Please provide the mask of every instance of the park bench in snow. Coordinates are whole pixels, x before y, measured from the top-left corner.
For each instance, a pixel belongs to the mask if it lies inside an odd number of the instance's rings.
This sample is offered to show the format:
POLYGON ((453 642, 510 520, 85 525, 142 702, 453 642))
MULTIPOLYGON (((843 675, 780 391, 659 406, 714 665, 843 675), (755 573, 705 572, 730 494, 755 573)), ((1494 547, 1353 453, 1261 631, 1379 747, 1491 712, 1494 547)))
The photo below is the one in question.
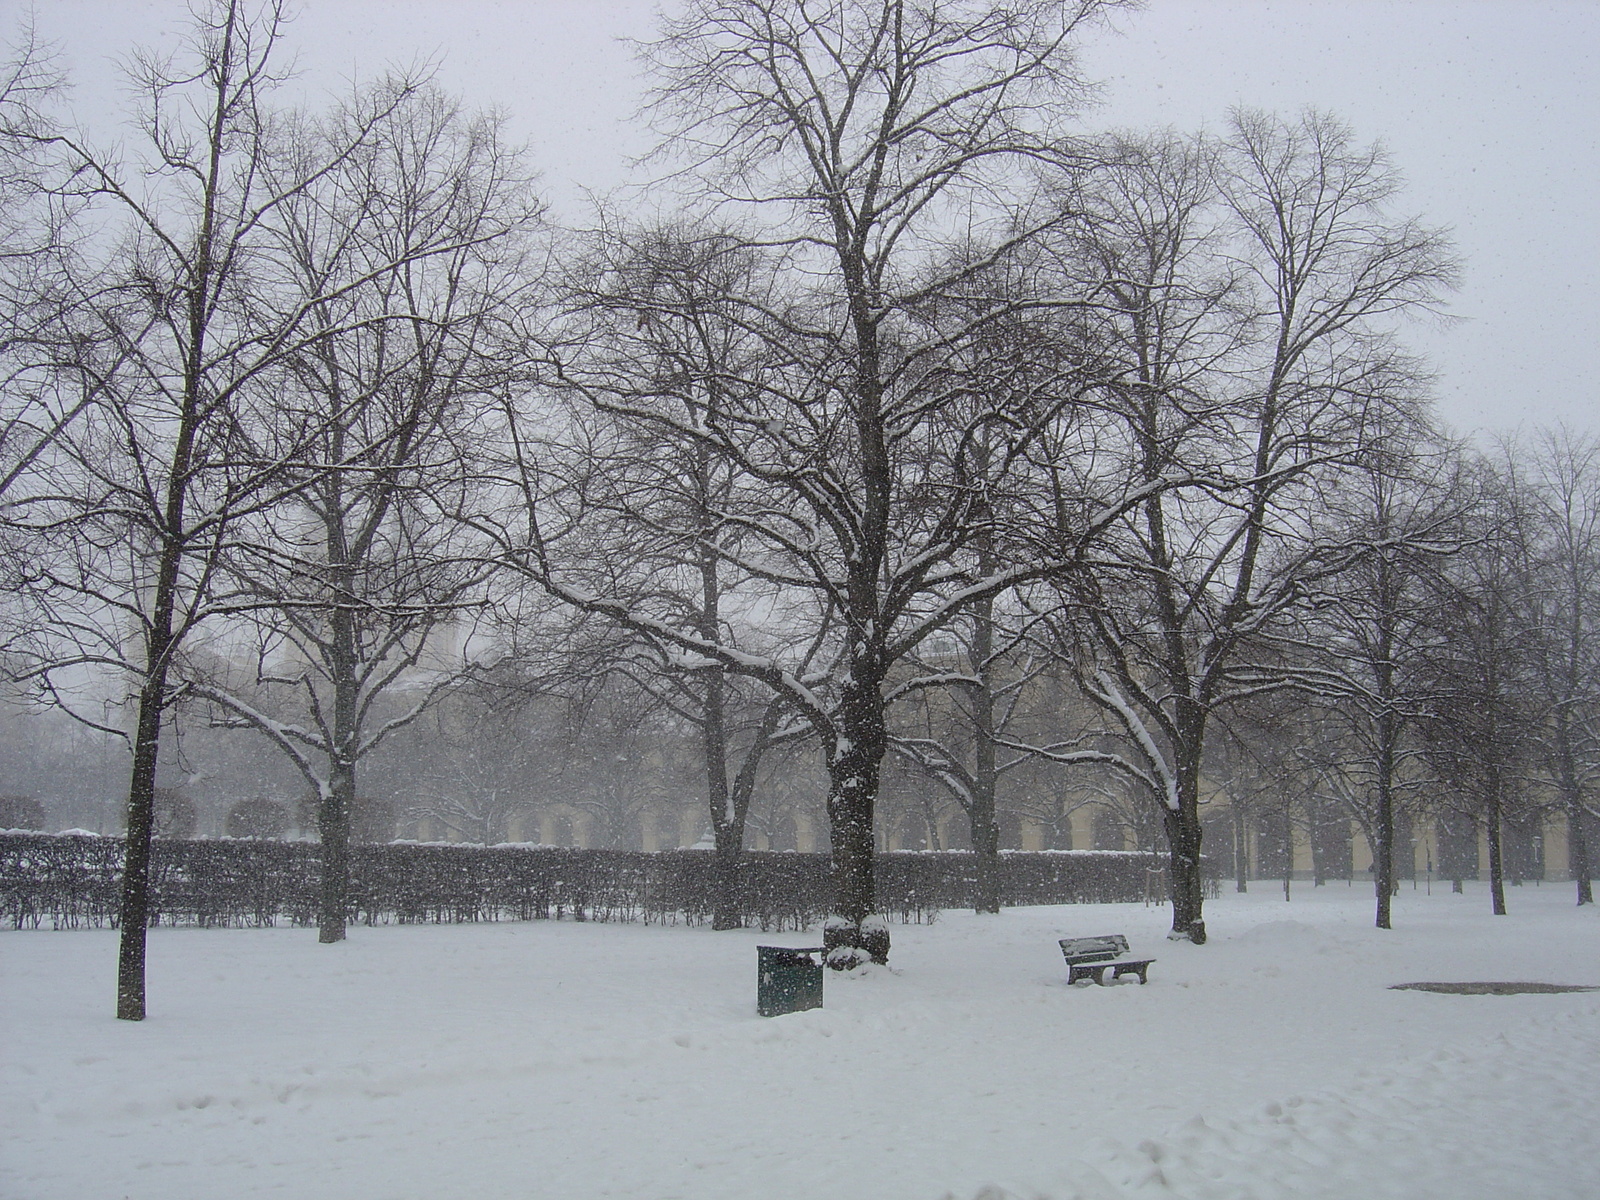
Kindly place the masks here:
POLYGON ((1097 985, 1105 985, 1105 971, 1111 971, 1113 982, 1125 974, 1137 974, 1141 985, 1147 983, 1147 970, 1153 959, 1139 960, 1119 958, 1128 952, 1129 944, 1125 935, 1105 935, 1096 937, 1060 939, 1059 944, 1069 968, 1069 986, 1083 979, 1092 978, 1097 985))

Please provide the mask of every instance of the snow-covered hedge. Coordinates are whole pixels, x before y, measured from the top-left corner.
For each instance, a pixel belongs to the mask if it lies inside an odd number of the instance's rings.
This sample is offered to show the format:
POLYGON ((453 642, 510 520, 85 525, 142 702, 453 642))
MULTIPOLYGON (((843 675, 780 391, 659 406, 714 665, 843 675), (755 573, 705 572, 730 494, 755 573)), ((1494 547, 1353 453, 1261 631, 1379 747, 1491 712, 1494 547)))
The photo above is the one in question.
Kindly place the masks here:
MULTIPOLYGON (((642 922, 709 920, 713 904, 713 855, 693 849, 655 853, 510 845, 400 843, 352 846, 352 919, 368 923, 559 919, 642 922)), ((318 846, 308 842, 156 839, 152 861, 152 920, 160 924, 226 925, 316 924, 318 846)), ((0 915, 15 928, 96 926, 114 922, 120 898, 122 839, 82 833, 52 834, 0 832, 0 915)), ((1121 852, 1007 852, 1002 855, 1002 896, 1007 905, 1136 901, 1166 894, 1160 858, 1121 852)), ((741 873, 742 908, 747 923, 767 930, 813 926, 827 914, 831 892, 827 856, 782 852, 748 852, 741 873)), ((886 853, 877 859, 881 911, 900 920, 926 920, 941 909, 969 906, 976 878, 971 853, 886 853)))

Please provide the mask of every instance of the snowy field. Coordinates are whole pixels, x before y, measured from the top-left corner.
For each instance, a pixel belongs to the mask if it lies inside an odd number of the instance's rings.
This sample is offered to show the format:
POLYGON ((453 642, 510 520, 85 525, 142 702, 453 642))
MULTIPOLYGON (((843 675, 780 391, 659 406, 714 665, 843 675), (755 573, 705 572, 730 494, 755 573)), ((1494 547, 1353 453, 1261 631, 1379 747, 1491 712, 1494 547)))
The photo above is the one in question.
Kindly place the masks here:
POLYGON ((893 967, 828 978, 825 1010, 765 1020, 754 1015, 756 944, 812 944, 808 936, 564 923, 356 928, 347 944, 321 948, 308 930, 153 930, 150 1020, 138 1026, 110 1019, 116 936, 108 931, 0 933, 0 1196, 7 1200, 380 1200, 599 1200, 896 1200, 1162 1197, 1459 1199, 1600 1197, 1600 993, 1464 996, 1387 990, 1401 981, 1521 980, 1600 985, 1600 913, 1575 910, 1569 885, 1513 888, 1509 918, 1491 918, 1483 890, 1401 893, 1392 934, 1372 930, 1370 889, 1339 884, 1283 899, 1268 886, 1210 904, 1211 945, 1166 943, 1166 909, 1133 905, 1014 909, 995 919, 949 912, 931 926, 894 927, 893 967), (1136 954, 1156 956, 1149 985, 1066 988, 1056 937, 1127 932, 1136 954))

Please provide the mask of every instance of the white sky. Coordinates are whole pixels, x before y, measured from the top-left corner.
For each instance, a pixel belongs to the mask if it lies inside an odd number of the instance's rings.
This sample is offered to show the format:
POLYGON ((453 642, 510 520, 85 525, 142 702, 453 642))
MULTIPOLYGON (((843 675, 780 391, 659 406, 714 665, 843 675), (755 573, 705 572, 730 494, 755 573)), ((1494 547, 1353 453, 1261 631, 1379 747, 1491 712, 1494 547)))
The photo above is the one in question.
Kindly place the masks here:
MULTIPOLYGON (((1600 246, 1595 199, 1600 191, 1600 2, 1574 0, 1151 0, 1147 10, 1118 17, 1119 34, 1101 34, 1084 48, 1087 74, 1105 83, 1104 105, 1086 117, 1085 126, 1220 126, 1234 103, 1292 113, 1307 104, 1331 110, 1353 124, 1360 139, 1384 141, 1410 182, 1405 205, 1431 223, 1453 228, 1467 271, 1453 327, 1415 329, 1410 340, 1436 363, 1440 412, 1459 432, 1559 421, 1600 432, 1600 246)), ((604 191, 631 180, 627 159, 649 148, 649 135, 632 120, 643 85, 624 37, 649 38, 656 4, 644 0, 305 0, 288 37, 311 93, 336 89, 341 79, 367 77, 389 64, 437 58, 441 83, 477 104, 502 106, 529 147, 558 216, 579 219, 585 189, 604 191)), ((114 62, 133 44, 171 45, 187 8, 182 0, 0 0, 5 35, 31 6, 41 34, 61 45, 76 82, 75 107, 84 121, 102 127, 118 97, 114 62)))

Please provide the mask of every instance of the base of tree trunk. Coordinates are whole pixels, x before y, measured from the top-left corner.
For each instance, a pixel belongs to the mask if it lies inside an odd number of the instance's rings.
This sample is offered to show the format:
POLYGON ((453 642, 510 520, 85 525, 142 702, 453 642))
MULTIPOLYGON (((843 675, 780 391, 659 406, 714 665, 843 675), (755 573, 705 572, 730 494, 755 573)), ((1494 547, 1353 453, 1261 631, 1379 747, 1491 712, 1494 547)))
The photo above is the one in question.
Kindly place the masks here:
POLYGON ((879 917, 869 917, 857 924, 847 918, 835 916, 826 921, 823 932, 825 964, 835 970, 850 970, 870 961, 881 965, 887 964, 890 947, 890 935, 886 924, 879 917))
POLYGON ((713 876, 714 894, 712 927, 714 931, 724 931, 742 928, 743 924, 740 902, 743 828, 741 824, 735 827, 717 830, 713 876))
POLYGON ((1179 941, 1188 941, 1196 945, 1206 945, 1207 937, 1204 919, 1195 919, 1188 922, 1181 927, 1176 926, 1167 934, 1168 940, 1179 941))
POLYGON ((118 1020, 143 1021, 146 1016, 145 964, 146 950, 146 929, 143 897, 129 898, 125 896, 120 921, 116 1016, 118 1020), (131 906, 135 913, 131 925, 128 911, 131 906))

